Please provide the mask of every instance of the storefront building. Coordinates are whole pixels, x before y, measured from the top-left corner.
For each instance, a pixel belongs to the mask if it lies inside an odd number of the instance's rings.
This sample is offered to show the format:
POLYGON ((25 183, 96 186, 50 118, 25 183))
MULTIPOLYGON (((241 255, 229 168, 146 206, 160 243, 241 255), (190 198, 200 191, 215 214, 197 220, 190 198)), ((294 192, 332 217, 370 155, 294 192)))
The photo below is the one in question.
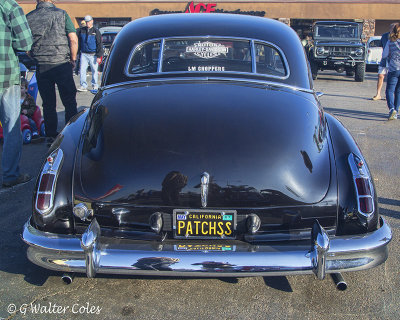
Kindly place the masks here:
MULTIPOLYGON (((322 1, 314 0, 253 0, 249 1, 239 0, 187 1, 171 0, 59 0, 54 3, 68 13, 77 27, 85 15, 90 14, 94 19, 95 27, 114 26, 122 26, 138 18, 151 15, 175 13, 225 13, 246 14, 281 20, 295 29, 301 37, 310 32, 313 21, 320 20, 345 20, 363 22, 365 36, 379 35, 387 31, 391 23, 400 21, 400 0, 336 0, 332 1, 326 0, 322 1)), ((17 0, 26 13, 34 9, 36 5, 36 0, 17 0)))

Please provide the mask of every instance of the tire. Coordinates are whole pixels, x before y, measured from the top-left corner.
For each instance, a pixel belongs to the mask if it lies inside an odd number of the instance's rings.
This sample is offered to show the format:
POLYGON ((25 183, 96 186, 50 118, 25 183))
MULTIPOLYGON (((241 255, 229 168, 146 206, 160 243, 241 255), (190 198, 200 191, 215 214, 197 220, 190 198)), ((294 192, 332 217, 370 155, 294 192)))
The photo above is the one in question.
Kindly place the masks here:
POLYGON ((355 81, 358 82, 363 82, 365 78, 365 63, 357 63, 355 67, 355 81))
POLYGON ((45 137, 46 136, 45 131, 45 126, 43 121, 40 127, 40 135, 45 137))
POLYGON ((22 132, 23 139, 23 143, 25 144, 29 144, 30 143, 32 139, 32 135, 31 130, 27 129, 24 129, 22 132))
POLYGON ((316 80, 317 78, 318 70, 318 66, 315 62, 311 61, 310 62, 310 66, 313 80, 316 80))

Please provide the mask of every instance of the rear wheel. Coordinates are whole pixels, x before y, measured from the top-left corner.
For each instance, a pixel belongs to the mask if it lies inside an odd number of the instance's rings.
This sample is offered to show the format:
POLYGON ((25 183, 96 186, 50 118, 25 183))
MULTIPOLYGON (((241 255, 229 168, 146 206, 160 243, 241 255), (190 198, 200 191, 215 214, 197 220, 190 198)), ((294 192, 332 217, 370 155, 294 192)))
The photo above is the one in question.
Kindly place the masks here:
POLYGON ((365 78, 365 63, 357 63, 355 69, 355 81, 358 82, 363 82, 365 78))
POLYGON ((32 139, 32 135, 31 130, 27 129, 24 129, 22 132, 23 139, 23 143, 25 144, 29 144, 30 143, 32 139))

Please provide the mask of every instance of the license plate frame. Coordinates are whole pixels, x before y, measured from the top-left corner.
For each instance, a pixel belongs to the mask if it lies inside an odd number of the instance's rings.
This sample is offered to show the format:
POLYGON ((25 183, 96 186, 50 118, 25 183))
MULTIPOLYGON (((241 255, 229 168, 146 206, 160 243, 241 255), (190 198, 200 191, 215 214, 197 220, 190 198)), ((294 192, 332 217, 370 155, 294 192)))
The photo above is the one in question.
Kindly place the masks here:
POLYGON ((217 244, 213 243, 215 244, 182 244, 174 245, 174 251, 181 252, 232 252, 236 251, 236 245, 224 244, 217 244))
POLYGON ((234 239, 235 235, 237 220, 237 210, 211 210, 205 209, 173 209, 173 234, 174 238, 179 239, 203 239, 207 240, 214 239, 234 239), (226 235, 224 231, 223 235, 214 234, 212 235, 199 235, 198 232, 193 235, 187 233, 187 231, 185 235, 182 234, 181 225, 178 226, 178 221, 199 221, 199 223, 204 222, 212 221, 219 222, 224 222, 223 227, 225 227, 229 221, 232 228, 231 233, 232 234, 226 235), (215 219, 206 219, 206 216, 215 216, 215 219), (183 219, 182 215, 185 215, 187 219, 183 219), (229 220, 229 216, 232 218, 229 220), (217 218, 218 216, 222 219, 217 218))

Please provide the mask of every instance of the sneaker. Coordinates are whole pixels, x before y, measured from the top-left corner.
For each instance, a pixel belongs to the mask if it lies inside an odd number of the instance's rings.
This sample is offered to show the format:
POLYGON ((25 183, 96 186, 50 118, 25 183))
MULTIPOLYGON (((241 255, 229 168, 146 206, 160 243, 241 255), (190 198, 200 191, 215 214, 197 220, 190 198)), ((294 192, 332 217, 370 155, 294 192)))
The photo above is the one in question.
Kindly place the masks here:
POLYGON ((82 92, 86 92, 87 90, 88 89, 82 86, 81 85, 78 89, 77 87, 77 91, 82 92))
POLYGON ((4 188, 8 188, 21 184, 25 183, 31 180, 33 178, 28 174, 21 174, 19 177, 11 181, 7 182, 3 182, 2 185, 4 188))
POLYGON ((397 114, 396 110, 392 109, 391 109, 389 113, 389 115, 388 120, 392 120, 397 119, 397 114))
POLYGON ((98 90, 98 86, 92 86, 93 90, 98 90))

